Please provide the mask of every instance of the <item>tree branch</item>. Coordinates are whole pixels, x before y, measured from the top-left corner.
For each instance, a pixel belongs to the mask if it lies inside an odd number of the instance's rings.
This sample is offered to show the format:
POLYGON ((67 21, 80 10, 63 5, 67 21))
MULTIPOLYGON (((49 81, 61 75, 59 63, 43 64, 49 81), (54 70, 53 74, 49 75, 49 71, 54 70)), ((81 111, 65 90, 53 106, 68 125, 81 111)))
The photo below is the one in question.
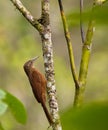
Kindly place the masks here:
POLYGON ((54 74, 55 76, 53 61, 53 48, 52 46, 51 31, 50 23, 49 14, 50 16, 49 11, 50 13, 49 9, 50 3, 49 5, 49 0, 42 0, 42 15, 40 20, 44 27, 44 31, 41 35, 42 42, 43 54, 44 59, 45 73, 47 80, 47 90, 48 96, 50 109, 51 113, 54 123, 52 126, 53 128, 53 130, 62 130, 61 123, 60 125, 60 120, 58 112, 59 111, 58 106, 56 94, 56 90, 55 83, 54 74))
POLYGON ((40 32, 42 32, 44 30, 44 26, 43 28, 42 24, 39 23, 38 20, 35 19, 32 15, 24 6, 21 2, 20 0, 10 0, 15 6, 22 14, 28 21, 28 22, 32 24, 32 26, 33 26, 40 32))
POLYGON ((60 0, 58 0, 60 9, 61 16, 63 24, 65 36, 67 43, 68 50, 70 62, 71 70, 72 74, 75 84, 76 87, 79 87, 78 77, 77 76, 75 63, 74 58, 72 45, 71 40, 70 34, 67 23, 64 11, 62 1, 60 0))
POLYGON ((77 107, 81 106, 83 101, 84 92, 87 78, 88 68, 90 56, 92 44, 92 40, 94 31, 94 20, 93 16, 94 12, 95 4, 94 2, 92 9, 90 20, 88 25, 88 29, 86 34, 86 38, 84 42, 83 48, 82 49, 82 53, 80 65, 79 79, 80 87, 77 89, 76 90, 75 98, 74 102, 74 106, 77 107))
POLYGON ((80 0, 80 29, 82 42, 84 44, 85 37, 84 36, 83 23, 82 17, 83 7, 83 0, 80 0))
POLYGON ((30 23, 38 30, 41 36, 42 42, 43 57, 44 59, 45 74, 47 81, 47 90, 49 102, 50 111, 52 116, 53 122, 52 126, 53 130, 62 130, 61 123, 60 125, 60 120, 58 112, 59 110, 57 101, 56 92, 55 81, 54 77, 55 73, 54 73, 53 56, 53 49, 52 45, 51 32, 50 21, 49 16, 50 14, 49 5, 50 7, 49 0, 41 0, 42 7, 42 11, 41 18, 37 20, 32 16, 30 12, 26 9, 20 1, 21 0, 10 0, 22 14, 28 21, 30 23))

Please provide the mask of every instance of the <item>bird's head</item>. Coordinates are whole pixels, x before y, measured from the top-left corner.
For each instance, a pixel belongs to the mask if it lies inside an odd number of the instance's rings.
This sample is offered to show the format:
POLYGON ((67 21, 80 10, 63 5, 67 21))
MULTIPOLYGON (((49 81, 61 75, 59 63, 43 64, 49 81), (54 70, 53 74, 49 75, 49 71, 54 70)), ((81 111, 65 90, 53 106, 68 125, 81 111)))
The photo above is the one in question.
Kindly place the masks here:
POLYGON ((30 70, 33 66, 34 62, 40 57, 38 56, 36 57, 35 57, 29 60, 25 63, 23 67, 25 72, 26 72, 27 76, 29 74, 30 70))

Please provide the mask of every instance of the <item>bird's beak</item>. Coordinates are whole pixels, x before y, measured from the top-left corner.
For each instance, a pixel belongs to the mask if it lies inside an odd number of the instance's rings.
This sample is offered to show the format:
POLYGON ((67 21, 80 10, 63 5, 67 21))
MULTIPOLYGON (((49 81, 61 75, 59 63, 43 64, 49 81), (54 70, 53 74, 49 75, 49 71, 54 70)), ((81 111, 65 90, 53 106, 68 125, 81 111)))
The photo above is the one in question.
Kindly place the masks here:
POLYGON ((36 61, 39 57, 40 56, 37 56, 31 59, 32 62, 36 61))

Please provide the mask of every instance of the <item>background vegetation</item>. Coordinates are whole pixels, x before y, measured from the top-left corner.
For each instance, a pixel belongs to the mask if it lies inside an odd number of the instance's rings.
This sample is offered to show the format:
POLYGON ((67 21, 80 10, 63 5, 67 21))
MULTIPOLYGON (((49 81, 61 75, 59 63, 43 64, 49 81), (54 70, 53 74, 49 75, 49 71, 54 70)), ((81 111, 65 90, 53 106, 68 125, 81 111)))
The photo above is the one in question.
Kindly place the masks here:
MULTIPOLYGON (((42 57, 37 61, 36 66, 42 73, 44 73, 40 38, 37 32, 31 26, 22 16, 15 8, 10 1, 4 2, 6 1, 1 1, 0 6, 0 88, 4 89, 11 93, 23 102, 27 110, 28 115, 28 119, 26 125, 22 125, 17 123, 13 118, 8 109, 6 114, 0 117, 0 121, 7 130, 22 130, 20 129, 29 130, 36 130, 34 129, 41 130, 47 128, 48 124, 45 116, 40 105, 36 102, 33 96, 30 86, 23 70, 23 64, 29 59, 38 55, 42 57)), ((96 29, 93 41, 92 53, 90 61, 89 70, 86 88, 85 97, 85 104, 92 102, 103 102, 104 100, 107 105, 108 97, 108 79, 107 81, 108 73, 108 59, 107 61, 108 53, 108 43, 107 45, 108 39, 107 35, 108 33, 108 21, 107 14, 105 9, 108 9, 108 2, 103 6, 106 8, 100 7, 102 10, 98 11, 100 15, 96 17, 96 29)), ((70 124, 66 123, 67 115, 71 113, 70 110, 72 106, 74 95, 74 85, 71 74, 70 69, 68 56, 67 49, 63 32, 59 10, 57 1, 51 1, 51 19, 53 40, 55 68, 55 73, 58 98, 60 110, 62 117, 63 124, 65 129, 71 130, 70 124)), ((63 2, 65 7, 65 9, 70 27, 71 35, 74 48, 75 60, 78 67, 81 55, 81 47, 82 47, 80 35, 78 18, 79 4, 78 0, 68 1, 64 0, 63 2)), ((32 13, 36 17, 40 15, 40 1, 32 0, 25 1, 21 0, 32 13)), ((84 3, 85 8, 90 10, 91 6, 90 0, 86 0, 85 5, 84 3)), ((84 29, 86 30, 87 20, 84 25, 84 29)), ((92 105, 88 106, 87 105, 87 109, 92 107, 92 105)), ((80 129, 77 128, 75 129, 82 130, 80 126, 80 129)), ((100 112, 106 109, 101 109, 100 112)), ((97 107, 93 108, 96 109, 97 107)))

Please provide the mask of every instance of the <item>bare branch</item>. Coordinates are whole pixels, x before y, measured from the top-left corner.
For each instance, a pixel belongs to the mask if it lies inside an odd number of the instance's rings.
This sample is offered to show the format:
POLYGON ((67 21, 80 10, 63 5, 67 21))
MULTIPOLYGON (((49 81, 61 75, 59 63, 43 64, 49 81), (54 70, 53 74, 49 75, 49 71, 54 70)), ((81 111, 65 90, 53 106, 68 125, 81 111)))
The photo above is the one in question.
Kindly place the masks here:
POLYGON ((33 26, 40 32, 41 32, 45 29, 44 28, 38 21, 38 20, 35 19, 32 15, 23 5, 20 0, 11 0, 11 1, 15 6, 22 14, 29 22, 29 23, 33 24, 31 25, 33 26))
POLYGON ((85 40, 83 27, 82 16, 83 4, 83 0, 80 0, 80 29, 81 35, 82 43, 84 43, 84 39, 85 40))
POLYGON ((60 10, 61 15, 63 24, 65 36, 67 43, 68 50, 70 62, 71 70, 72 74, 75 84, 76 87, 79 87, 78 77, 77 76, 75 63, 74 58, 73 50, 71 40, 70 34, 67 23, 66 18, 65 16, 63 7, 62 2, 61 0, 58 0, 59 4, 60 10))
POLYGON ((41 35, 42 42, 43 54, 44 60, 45 74, 47 81, 47 91, 48 95, 50 111, 53 119, 54 123, 52 124, 53 130, 62 130, 61 123, 60 125, 60 120, 58 112, 59 111, 58 106, 56 94, 55 78, 54 75, 55 75, 53 61, 53 49, 52 45, 51 32, 50 22, 49 15, 49 11, 50 13, 49 9, 50 3, 49 5, 49 0, 42 0, 42 15, 40 20, 45 29, 44 28, 44 32, 41 35))

